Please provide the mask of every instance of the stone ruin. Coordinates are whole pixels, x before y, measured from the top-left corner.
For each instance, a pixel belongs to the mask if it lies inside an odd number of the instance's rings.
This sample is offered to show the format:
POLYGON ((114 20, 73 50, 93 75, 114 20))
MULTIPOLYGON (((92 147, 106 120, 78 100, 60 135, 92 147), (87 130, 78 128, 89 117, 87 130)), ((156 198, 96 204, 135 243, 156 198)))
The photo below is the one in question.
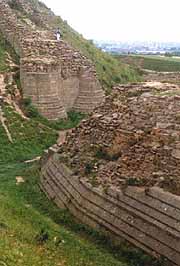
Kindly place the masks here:
MULTIPOLYGON (((61 208, 68 209, 77 219, 86 224, 109 235, 113 240, 120 241, 124 239, 148 253, 156 257, 165 256, 165 265, 180 266, 180 197, 180 184, 179 180, 180 170, 179 164, 180 156, 180 93, 178 87, 165 84, 143 84, 131 86, 120 86, 114 89, 114 93, 106 99, 106 103, 102 107, 97 109, 90 119, 82 122, 80 126, 69 134, 64 145, 60 146, 58 153, 50 154, 42 160, 41 187, 48 197, 61 208)), ((104 94, 96 76, 95 68, 89 60, 63 41, 59 42, 55 41, 51 31, 38 31, 33 23, 23 23, 16 12, 11 8, 12 0, 0 0, 0 30, 6 39, 20 56, 21 81, 23 86, 24 97, 30 97, 41 113, 50 119, 66 117, 68 110, 72 108, 79 111, 90 112, 103 101, 104 94)), ((32 8, 28 1, 16 0, 27 12, 32 13, 32 8)))
MULTIPOLYGON (((39 31, 34 24, 22 22, 18 15, 11 7, 11 1, 5 0, 0 0, 0 30, 5 38, 12 46, 20 57, 20 75, 24 98, 31 98, 33 104, 37 107, 41 114, 50 119, 66 118, 69 110, 73 109, 80 112, 90 113, 94 108, 103 102, 104 97, 104 93, 97 77, 95 67, 90 60, 74 49, 64 41, 62 39, 60 42, 56 41, 54 36, 53 31, 39 31)), ((19 1, 15 1, 24 7, 23 9, 31 11, 31 8, 26 1, 19 1)))
POLYGON ((90 118, 81 122, 79 126, 67 135, 65 143, 59 147, 58 153, 51 150, 42 162, 41 187, 48 197, 52 200, 61 208, 67 209, 80 221, 106 233, 114 240, 119 241, 124 239, 148 253, 156 257, 165 257, 164 265, 180 265, 180 177, 180 89, 177 85, 150 82, 134 85, 124 85, 115 87, 111 95, 107 97, 105 103, 94 111, 90 118))
POLYGON ((113 90, 112 94, 106 98, 106 103, 102 106, 96 109, 90 119, 83 121, 78 128, 74 130, 67 139, 66 145, 62 148, 61 153, 62 157, 68 161, 68 166, 73 169, 77 174, 82 176, 87 174, 89 166, 89 175, 96 184, 104 187, 112 185, 120 188, 131 183, 138 186, 145 186, 150 187, 155 185, 166 189, 175 194, 180 195, 180 169, 179 165, 180 159, 180 88, 176 85, 153 82, 149 82, 135 85, 125 85, 119 86, 113 90))

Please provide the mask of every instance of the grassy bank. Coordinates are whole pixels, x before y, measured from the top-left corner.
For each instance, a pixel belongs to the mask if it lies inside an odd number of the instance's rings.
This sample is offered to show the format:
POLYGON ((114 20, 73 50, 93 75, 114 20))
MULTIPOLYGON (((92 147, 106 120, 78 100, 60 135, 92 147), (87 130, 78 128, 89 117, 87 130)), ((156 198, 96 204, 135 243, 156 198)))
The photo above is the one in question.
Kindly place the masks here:
POLYGON ((11 134, 14 143, 10 143, 7 137, 4 129, 0 123, 0 163, 21 162, 27 160, 32 159, 36 156, 40 155, 43 151, 56 142, 57 136, 57 132, 54 130, 34 120, 25 120, 18 114, 9 106, 4 106, 3 110, 6 120, 6 124, 11 134))
POLYGON ((39 181, 39 169, 38 165, 26 165, 22 163, 15 163, 11 164, 1 164, 0 173, 1 184, 0 189, 0 262, 3 261, 9 266, 13 266, 16 264, 19 266, 35 266, 39 265, 46 266, 89 266, 93 265, 102 266, 154 266, 167 265, 163 262, 158 262, 139 251, 131 248, 125 243, 118 247, 113 247, 108 239, 84 226, 77 224, 69 214, 65 211, 60 210, 50 202, 40 190, 38 185, 39 181), (23 183, 16 184, 16 177, 23 179, 23 183))
POLYGON ((63 265, 74 266, 88 266, 93 265, 122 266, 126 264, 114 258, 112 254, 105 249, 99 247, 87 239, 77 235, 76 233, 67 229, 63 226, 58 224, 51 219, 48 214, 55 211, 55 207, 49 202, 41 192, 35 180, 36 172, 22 164, 11 164, 1 165, 0 176, 1 181, 0 192, 0 264, 2 262, 9 266, 19 265, 20 266, 35 266, 39 265, 46 266, 59 266, 63 265), (16 186, 16 179, 17 176, 22 176, 25 182, 16 186))
MULTIPOLYGON (((10 106, 4 106, 3 110, 7 120, 6 124, 12 136, 13 143, 10 143, 1 124, 0 127, 0 179, 1 183, 0 190, 0 265, 16 266, 35 266, 39 265, 46 266, 59 266, 63 265, 73 266, 77 265, 79 266, 102 265, 113 266, 117 265, 122 266, 127 264, 116 258, 109 251, 97 245, 85 237, 78 236, 75 231, 65 228, 65 224, 69 217, 58 210, 45 196, 40 190, 38 185, 39 181, 39 169, 37 165, 28 165, 24 163, 24 160, 30 159, 41 154, 44 149, 55 143, 57 136, 57 131, 42 123, 33 119, 29 120, 23 120, 10 106), (24 181, 17 184, 17 180, 24 181)), ((70 127, 75 118, 71 118, 63 124, 59 121, 55 127, 70 127)))
POLYGON ((67 211, 60 210, 51 202, 46 197, 39 187, 39 179, 40 173, 38 164, 25 164, 24 160, 30 159, 41 154, 43 150, 55 142, 57 135, 57 131, 52 128, 59 127, 63 127, 68 128, 78 122, 79 115, 71 114, 71 117, 66 121, 60 121, 55 124, 50 123, 47 125, 37 119, 25 120, 16 113, 8 106, 4 106, 4 113, 7 120, 6 124, 13 138, 13 143, 9 142, 2 126, 0 124, 0 179, 1 183, 0 190, 0 264, 11 266, 17 265, 22 266, 83 266, 154 266, 164 265, 147 256, 142 252, 131 248, 126 242, 115 248, 107 238, 85 226, 77 223, 67 211))
POLYGON ((135 55, 125 56, 121 55, 123 56, 117 56, 115 57, 120 59, 119 60, 130 65, 134 67, 138 67, 144 69, 153 70, 153 71, 172 72, 176 72, 180 71, 180 57, 178 58, 171 57, 167 57, 152 55, 143 56, 135 55))

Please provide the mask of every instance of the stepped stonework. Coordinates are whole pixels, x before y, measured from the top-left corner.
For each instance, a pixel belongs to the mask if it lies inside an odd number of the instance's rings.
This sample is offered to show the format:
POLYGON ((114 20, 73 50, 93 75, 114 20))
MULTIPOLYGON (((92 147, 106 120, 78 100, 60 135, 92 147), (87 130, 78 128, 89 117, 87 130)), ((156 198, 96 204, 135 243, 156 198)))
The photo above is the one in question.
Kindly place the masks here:
POLYGON ((124 239, 154 256, 165 256, 164 265, 180 265, 180 118, 180 89, 177 85, 155 82, 149 82, 132 85, 124 85, 115 87, 111 95, 107 97, 105 103, 94 111, 91 117, 81 122, 79 126, 67 135, 65 143, 59 146, 58 152, 52 149, 42 160, 41 188, 60 208, 66 208, 80 221, 99 230, 103 230, 115 240, 124 239))
POLYGON ((24 10, 23 12, 33 15, 33 8, 30 2, 23 0, 10 1, 6 0, 0 0, 0 30, 6 39, 12 46, 20 57, 20 75, 24 98, 30 97, 33 103, 43 115, 50 119, 66 118, 67 112, 72 109, 82 112, 89 113, 97 106, 103 102, 104 97, 104 93, 96 75, 96 71, 94 66, 90 60, 74 49, 64 41, 56 41, 53 30, 48 30, 40 31, 32 21, 23 19, 17 10, 13 9, 13 5, 17 5, 24 10))

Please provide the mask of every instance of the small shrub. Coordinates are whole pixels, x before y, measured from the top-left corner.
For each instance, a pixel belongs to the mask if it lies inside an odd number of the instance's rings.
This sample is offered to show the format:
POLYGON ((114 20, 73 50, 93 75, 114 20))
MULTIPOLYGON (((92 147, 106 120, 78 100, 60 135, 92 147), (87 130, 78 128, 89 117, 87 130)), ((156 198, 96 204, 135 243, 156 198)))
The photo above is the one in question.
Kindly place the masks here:
POLYGON ((32 102, 30 98, 24 98, 21 102, 22 108, 24 112, 27 116, 31 118, 35 118, 40 117, 40 115, 37 109, 33 104, 32 106, 32 102))
POLYGON ((92 173, 93 169, 94 168, 92 163, 90 162, 85 164, 85 168, 84 171, 85 175, 90 175, 92 173))
POLYGON ((10 0, 9 5, 11 8, 12 9, 23 12, 23 8, 21 6, 18 2, 14 0, 15 1, 11 1, 10 0))
POLYGON ((29 107, 27 106, 31 105, 31 99, 29 98, 25 98, 22 100, 22 104, 26 107, 29 107))
POLYGON ((141 180, 140 180, 136 178, 129 178, 126 180, 126 184, 130 186, 137 186, 141 184, 141 180))
POLYGON ((32 105, 29 105, 27 109, 27 113, 28 117, 33 118, 35 118, 39 116, 39 113, 36 107, 32 105))
POLYGON ((98 187, 99 184, 97 179, 95 175, 92 175, 89 179, 90 182, 93 187, 98 187))

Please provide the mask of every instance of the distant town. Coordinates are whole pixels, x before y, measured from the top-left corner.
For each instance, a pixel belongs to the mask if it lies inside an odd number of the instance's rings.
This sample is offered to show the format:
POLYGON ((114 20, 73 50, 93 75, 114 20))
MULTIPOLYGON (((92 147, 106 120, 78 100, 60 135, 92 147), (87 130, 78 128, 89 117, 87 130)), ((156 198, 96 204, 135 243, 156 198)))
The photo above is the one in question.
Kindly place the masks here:
POLYGON ((105 41, 94 41, 94 43, 97 47, 103 51, 116 54, 144 54, 165 55, 169 55, 180 56, 180 42, 150 42, 152 41, 146 42, 137 42, 139 41, 132 42, 128 41, 128 42, 105 41))

